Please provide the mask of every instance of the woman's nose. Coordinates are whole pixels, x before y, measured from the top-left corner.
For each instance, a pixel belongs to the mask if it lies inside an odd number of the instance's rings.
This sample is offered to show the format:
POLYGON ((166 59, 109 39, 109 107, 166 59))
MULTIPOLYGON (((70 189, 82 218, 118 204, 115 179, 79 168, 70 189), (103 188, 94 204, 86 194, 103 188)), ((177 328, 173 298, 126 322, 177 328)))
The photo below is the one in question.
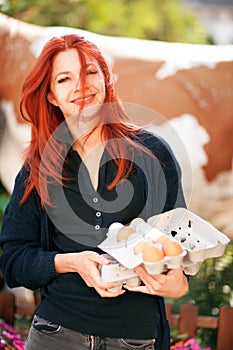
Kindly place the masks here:
POLYGON ((75 81, 74 84, 74 91, 81 90, 81 80, 79 76, 75 81))

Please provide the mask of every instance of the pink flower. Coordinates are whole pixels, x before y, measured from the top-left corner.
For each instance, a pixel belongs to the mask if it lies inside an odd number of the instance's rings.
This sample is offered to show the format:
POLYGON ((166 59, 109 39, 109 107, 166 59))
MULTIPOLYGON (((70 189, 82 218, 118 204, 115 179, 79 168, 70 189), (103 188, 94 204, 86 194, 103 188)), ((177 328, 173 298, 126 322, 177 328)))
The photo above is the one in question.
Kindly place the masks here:
POLYGON ((25 342, 20 340, 14 340, 13 342, 13 346, 14 345, 16 350, 24 350, 25 342))
POLYGON ((188 340, 187 340, 184 345, 186 346, 188 345, 192 346, 189 348, 192 350, 201 350, 201 348, 199 344, 195 342, 195 340, 196 339, 192 338, 188 340))
POLYGON ((180 341, 177 343, 171 346, 171 349, 174 350, 211 350, 211 348, 209 347, 205 349, 201 349, 201 348, 200 344, 196 343, 195 339, 193 338, 190 339, 186 341, 180 341))
POLYGON ((0 349, 3 349, 4 350, 6 345, 6 341, 3 339, 1 339, 0 342, 0 349))
POLYGON ((6 324, 8 323, 2 322, 0 324, 0 350, 12 349, 17 350, 24 350, 25 344, 25 342, 21 340, 21 335, 17 334, 14 329, 13 326, 6 324))
POLYGON ((2 334, 9 339, 13 339, 14 337, 14 335, 13 335, 7 331, 5 329, 4 331, 3 329, 2 334))

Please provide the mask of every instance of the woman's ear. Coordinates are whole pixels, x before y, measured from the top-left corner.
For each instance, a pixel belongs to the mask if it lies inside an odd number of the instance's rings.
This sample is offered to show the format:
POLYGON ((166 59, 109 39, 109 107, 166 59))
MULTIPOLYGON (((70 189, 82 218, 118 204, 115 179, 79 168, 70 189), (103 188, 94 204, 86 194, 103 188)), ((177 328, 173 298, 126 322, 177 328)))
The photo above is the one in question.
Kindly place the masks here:
POLYGON ((52 92, 50 91, 47 95, 47 99, 52 105, 57 106, 58 106, 58 104, 52 92))

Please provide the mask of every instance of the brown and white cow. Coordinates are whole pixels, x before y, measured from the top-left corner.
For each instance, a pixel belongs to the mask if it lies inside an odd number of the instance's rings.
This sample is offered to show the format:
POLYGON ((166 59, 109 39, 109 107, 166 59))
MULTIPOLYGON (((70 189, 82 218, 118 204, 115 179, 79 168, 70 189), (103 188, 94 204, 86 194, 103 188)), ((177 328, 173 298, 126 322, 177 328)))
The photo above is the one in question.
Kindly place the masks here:
POLYGON ((173 148, 182 166, 184 187, 189 209, 210 220, 222 230, 233 237, 233 172, 232 168, 233 146, 233 46, 229 45, 214 46, 159 42, 126 38, 103 36, 77 29, 60 27, 41 27, 25 23, 0 14, 0 101, 0 179, 5 186, 11 193, 14 178, 21 164, 21 152, 29 138, 30 131, 28 126, 23 123, 19 111, 19 102, 22 83, 26 75, 45 42, 51 37, 73 32, 78 33, 96 43, 112 63, 117 83, 117 90, 122 101, 133 107, 131 115, 137 122, 149 124, 149 128, 165 136, 173 148), (179 143, 185 145, 182 151, 179 143), (186 165, 190 161, 191 166, 186 165))

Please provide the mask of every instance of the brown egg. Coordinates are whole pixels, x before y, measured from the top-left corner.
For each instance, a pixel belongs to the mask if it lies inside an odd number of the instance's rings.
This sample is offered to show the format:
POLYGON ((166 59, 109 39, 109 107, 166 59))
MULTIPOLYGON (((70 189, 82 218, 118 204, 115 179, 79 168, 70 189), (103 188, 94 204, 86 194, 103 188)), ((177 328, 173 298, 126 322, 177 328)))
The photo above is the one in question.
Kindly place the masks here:
POLYGON ((166 242, 172 240, 166 235, 161 235, 156 241, 156 243, 158 243, 162 245, 163 246, 166 242))
POLYGON ((143 260, 146 262, 157 262, 163 259, 164 255, 162 249, 160 249, 157 245, 153 243, 148 243, 150 244, 146 244, 143 250, 143 260))
POLYGON ((128 238, 134 231, 131 227, 127 226, 122 227, 118 232, 117 235, 117 241, 120 242, 124 240, 127 240, 128 238))
POLYGON ((137 254, 142 253, 146 245, 150 243, 149 242, 145 240, 141 240, 141 242, 140 240, 134 248, 134 253, 137 254))
POLYGON ((136 227, 139 223, 141 223, 145 221, 141 218, 136 218, 132 220, 130 224, 130 226, 134 231, 136 227))
POLYGON ((163 248, 164 255, 169 256, 176 256, 180 255, 183 251, 183 249, 181 245, 177 242, 173 240, 170 240, 164 243, 163 248))

